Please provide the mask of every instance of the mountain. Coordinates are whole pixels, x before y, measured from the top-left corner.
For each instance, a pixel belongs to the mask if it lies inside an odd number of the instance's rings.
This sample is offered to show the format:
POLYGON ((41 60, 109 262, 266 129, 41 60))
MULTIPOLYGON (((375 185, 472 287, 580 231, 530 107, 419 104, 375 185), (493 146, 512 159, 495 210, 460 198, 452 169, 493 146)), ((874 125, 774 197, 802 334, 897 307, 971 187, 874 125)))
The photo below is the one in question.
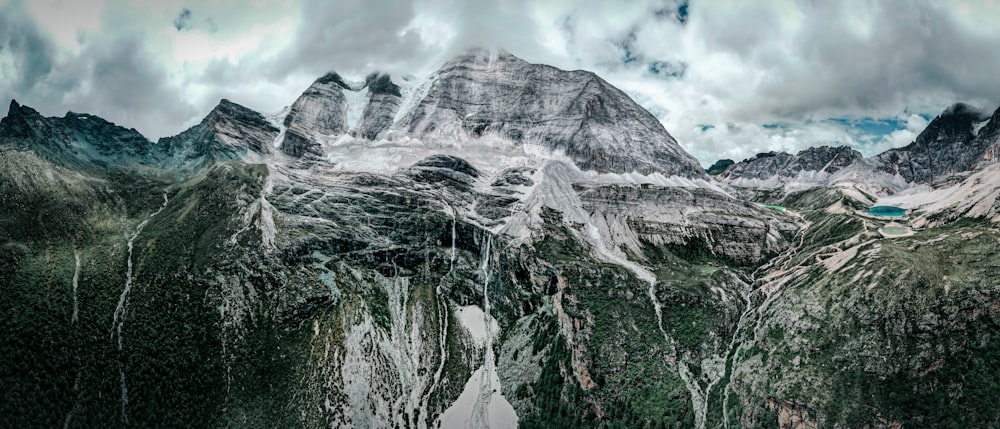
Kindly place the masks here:
MULTIPOLYGON (((90 115, 47 118, 17 103, 0 123, 0 241, 0 412, 12 427, 225 426, 254 427, 803 427, 994 426, 999 327, 993 279, 1000 235, 986 210, 936 217, 923 226, 858 214, 878 197, 849 188, 821 184, 796 191, 755 194, 750 202, 737 187, 712 180, 649 113, 594 74, 530 64, 504 52, 473 50, 452 59, 425 80, 374 73, 357 83, 330 72, 314 82, 287 110, 268 116, 223 99, 197 126, 156 142, 90 115)), ((778 177, 845 174, 864 160, 845 148, 820 148, 760 167, 741 163, 726 168, 765 182, 778 177)), ((964 179, 963 186, 990 182, 996 167, 990 165, 964 179)))
POLYGON ((314 140, 313 135, 317 133, 332 135, 339 135, 347 132, 347 103, 344 94, 344 89, 352 90, 337 73, 329 73, 315 81, 294 103, 284 120, 285 130, 281 148, 283 152, 293 156, 301 156, 307 153, 322 155, 322 151, 314 140))
POLYGON ((722 159, 717 161, 705 171, 709 176, 716 176, 724 172, 727 168, 736 163, 732 160, 728 159, 722 159))
POLYGON ((501 136, 515 144, 534 143, 551 150, 565 152, 581 169, 601 172, 676 175, 698 178, 705 177, 696 160, 682 150, 674 139, 653 116, 622 92, 591 72, 561 70, 543 65, 531 64, 505 52, 475 50, 446 63, 432 78, 427 94, 403 122, 403 129, 419 138, 453 138, 459 135, 470 135, 474 138, 487 135, 501 136))
POLYGON ((863 158, 860 153, 846 146, 834 147, 822 146, 803 150, 794 155, 783 152, 774 152, 762 153, 728 167, 721 173, 717 175, 717 179, 734 184, 754 181, 763 182, 773 179, 784 180, 794 180, 802 176, 824 175, 828 177, 854 164, 863 158))
POLYGON ((328 74, 314 82, 294 103, 284 121, 283 153, 298 157, 308 154, 322 158, 326 152, 323 146, 351 144, 351 140, 362 140, 359 145, 366 146, 370 140, 414 139, 439 151, 446 146, 457 156, 478 145, 477 140, 487 140, 486 145, 509 152, 518 150, 522 154, 540 149, 550 156, 561 153, 571 159, 580 169, 604 173, 676 176, 699 179, 707 177, 694 158, 685 152, 654 117, 625 94, 590 72, 560 70, 549 66, 529 63, 503 51, 472 50, 451 60, 420 85, 409 82, 394 83, 387 74, 372 73, 361 83, 348 83, 335 73, 328 74))
POLYGON ((913 222, 919 225, 941 225, 962 218, 993 218, 993 196, 1000 192, 1000 184, 993 179, 996 155, 1000 142, 1000 108, 991 116, 965 103, 956 103, 934 118, 912 143, 902 148, 891 149, 870 158, 862 158, 860 154, 846 147, 834 148, 810 148, 793 155, 785 153, 764 153, 731 166, 716 176, 719 181, 736 187, 735 191, 757 201, 774 197, 775 193, 785 195, 816 188, 832 188, 853 193, 859 207, 879 202, 918 211, 920 217, 913 222))
POLYGON ((991 117, 978 109, 963 103, 956 103, 934 118, 912 143, 906 146, 888 150, 871 158, 864 158, 857 152, 845 146, 837 148, 822 147, 806 149, 795 155, 782 152, 762 153, 736 164, 717 176, 718 180, 735 186, 757 188, 776 188, 790 184, 797 188, 842 183, 858 183, 875 192, 892 193, 921 185, 938 187, 954 185, 970 174, 992 164, 1000 141, 1000 108, 991 117))
POLYGON ((245 160, 251 155, 259 157, 270 153, 273 142, 278 136, 280 130, 271 124, 259 113, 236 103, 223 99, 199 124, 175 136, 163 138, 156 143, 157 149, 172 161, 175 168, 193 163, 204 165, 210 165, 220 161, 233 160, 245 160))
POLYGON ((33 151, 57 163, 69 163, 79 166, 106 166, 127 165, 135 160, 144 159, 154 155, 155 151, 148 140, 134 129, 126 129, 93 115, 70 112, 61 118, 46 118, 30 107, 20 105, 16 100, 12 100, 7 114, 0 122, 0 144, 33 151))
POLYGON ((909 182, 934 183, 947 181, 954 175, 971 171, 983 158, 988 149, 997 144, 997 123, 990 124, 990 116, 964 103, 957 103, 947 109, 931 121, 927 128, 919 134, 915 141, 905 147, 889 150, 876 157, 882 163, 878 169, 902 176, 909 182), (987 133, 979 133, 978 124, 988 125, 987 133))

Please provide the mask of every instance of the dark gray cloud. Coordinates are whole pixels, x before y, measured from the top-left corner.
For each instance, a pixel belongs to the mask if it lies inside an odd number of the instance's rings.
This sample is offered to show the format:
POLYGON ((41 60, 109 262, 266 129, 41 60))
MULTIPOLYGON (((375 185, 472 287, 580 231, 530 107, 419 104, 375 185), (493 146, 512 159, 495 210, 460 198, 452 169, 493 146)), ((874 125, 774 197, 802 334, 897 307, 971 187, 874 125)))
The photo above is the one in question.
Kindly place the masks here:
POLYGON ((20 4, 12 3, 0 9, 0 42, 13 60, 12 76, 5 75, 0 87, 0 100, 17 99, 47 115, 61 115, 68 111, 93 113, 128 127, 133 127, 156 136, 176 132, 179 125, 189 120, 197 111, 183 98, 183 91, 169 85, 166 70, 145 47, 142 33, 127 33, 93 37, 76 53, 61 51, 54 40, 26 18, 20 4))
POLYGON ((56 49, 44 36, 35 23, 23 13, 20 3, 11 3, 0 6, 0 50, 4 51, 12 58, 14 75, 3 75, 3 79, 0 85, 0 96, 10 97, 15 94, 22 94, 32 91, 41 82, 45 80, 52 70, 53 66, 53 58, 56 54, 56 49))
POLYGON ((302 14, 292 42, 287 50, 265 66, 269 78, 273 79, 293 73, 308 73, 317 77, 330 70, 362 76, 371 70, 385 70, 401 72, 409 68, 420 58, 427 58, 430 49, 415 31, 406 31, 416 13, 413 2, 406 0, 350 0, 333 2, 322 0, 306 0, 302 8, 302 14))
POLYGON ((974 120, 979 121, 984 120, 991 117, 992 112, 976 106, 960 102, 952 105, 945 109, 941 114, 941 116, 946 116, 950 115, 959 116, 965 116, 972 117, 974 120))
POLYGON ((189 103, 181 89, 170 85, 166 69, 144 48, 141 34, 125 34, 102 43, 91 43, 66 69, 70 76, 77 76, 89 84, 65 95, 67 101, 71 101, 74 107, 123 122, 125 126, 146 130, 154 130, 156 136, 179 131, 178 127, 199 112, 189 103))
POLYGON ((178 31, 191 31, 199 28, 209 33, 215 33, 219 31, 218 25, 214 18, 209 17, 199 21, 196 21, 192 10, 188 8, 183 8, 173 21, 173 27, 178 31), (201 22, 197 26, 196 22, 201 22))
POLYGON ((858 24, 858 11, 843 2, 819 2, 804 4, 805 18, 798 30, 780 39, 769 33, 781 28, 774 16, 764 13, 752 15, 759 24, 755 29, 737 25, 721 25, 717 27, 735 29, 711 40, 766 72, 769 77, 759 86, 758 97, 736 111, 738 117, 756 119, 763 115, 790 118, 831 115, 844 112, 882 114, 891 111, 900 111, 912 102, 940 104, 942 96, 994 105, 1000 96, 1000 81, 994 77, 1000 68, 1000 55, 987 53, 988 46, 996 46, 1000 41, 995 35, 987 35, 958 21, 948 3, 888 0, 872 4, 865 21, 858 24))
POLYGON ((183 8, 175 19, 173 24, 176 30, 181 31, 189 31, 193 28, 191 24, 192 18, 192 14, 191 10, 187 8, 183 8))

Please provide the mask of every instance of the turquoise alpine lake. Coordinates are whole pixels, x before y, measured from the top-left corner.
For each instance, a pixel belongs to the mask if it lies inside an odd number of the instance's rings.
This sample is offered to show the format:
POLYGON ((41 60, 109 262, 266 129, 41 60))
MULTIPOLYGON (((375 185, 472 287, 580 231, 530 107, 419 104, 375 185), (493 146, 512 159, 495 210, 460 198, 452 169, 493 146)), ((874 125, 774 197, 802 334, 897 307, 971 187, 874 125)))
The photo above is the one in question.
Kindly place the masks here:
POLYGON ((903 208, 892 206, 875 206, 864 212, 867 214, 876 216, 895 217, 901 217, 905 215, 908 210, 903 208))

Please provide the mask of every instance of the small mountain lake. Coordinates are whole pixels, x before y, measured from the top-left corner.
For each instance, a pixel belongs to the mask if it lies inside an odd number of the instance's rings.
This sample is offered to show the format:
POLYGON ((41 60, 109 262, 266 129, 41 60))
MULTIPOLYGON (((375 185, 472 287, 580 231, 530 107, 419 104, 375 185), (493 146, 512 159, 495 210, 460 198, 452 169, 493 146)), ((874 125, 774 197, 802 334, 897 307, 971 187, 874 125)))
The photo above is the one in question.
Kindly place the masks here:
POLYGON ((903 208, 892 206, 875 206, 864 212, 867 214, 876 216, 895 217, 901 217, 905 215, 908 210, 903 208))

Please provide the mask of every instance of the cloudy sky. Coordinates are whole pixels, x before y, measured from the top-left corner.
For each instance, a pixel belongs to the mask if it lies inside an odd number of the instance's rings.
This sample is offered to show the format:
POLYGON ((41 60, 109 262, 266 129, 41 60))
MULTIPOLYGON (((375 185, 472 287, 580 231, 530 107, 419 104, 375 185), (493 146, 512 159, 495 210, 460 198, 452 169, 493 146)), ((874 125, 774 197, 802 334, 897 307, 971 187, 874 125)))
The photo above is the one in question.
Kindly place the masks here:
POLYGON ((14 98, 49 115, 63 115, 67 110, 92 113, 140 131, 152 139, 174 134, 197 122, 223 97, 268 113, 290 104, 314 79, 330 69, 357 80, 373 70, 426 77, 452 55, 471 46, 500 47, 527 60, 564 68, 592 70, 623 90, 658 117, 683 146, 707 165, 719 158, 742 159, 766 150, 796 151, 809 146, 849 144, 867 155, 909 143, 934 115, 959 100, 993 111, 1000 102, 1000 0, 772 1, 712 0, 584 1, 524 0, 249 0, 162 0, 146 2, 107 0, 0 0, 0 103, 14 98))

